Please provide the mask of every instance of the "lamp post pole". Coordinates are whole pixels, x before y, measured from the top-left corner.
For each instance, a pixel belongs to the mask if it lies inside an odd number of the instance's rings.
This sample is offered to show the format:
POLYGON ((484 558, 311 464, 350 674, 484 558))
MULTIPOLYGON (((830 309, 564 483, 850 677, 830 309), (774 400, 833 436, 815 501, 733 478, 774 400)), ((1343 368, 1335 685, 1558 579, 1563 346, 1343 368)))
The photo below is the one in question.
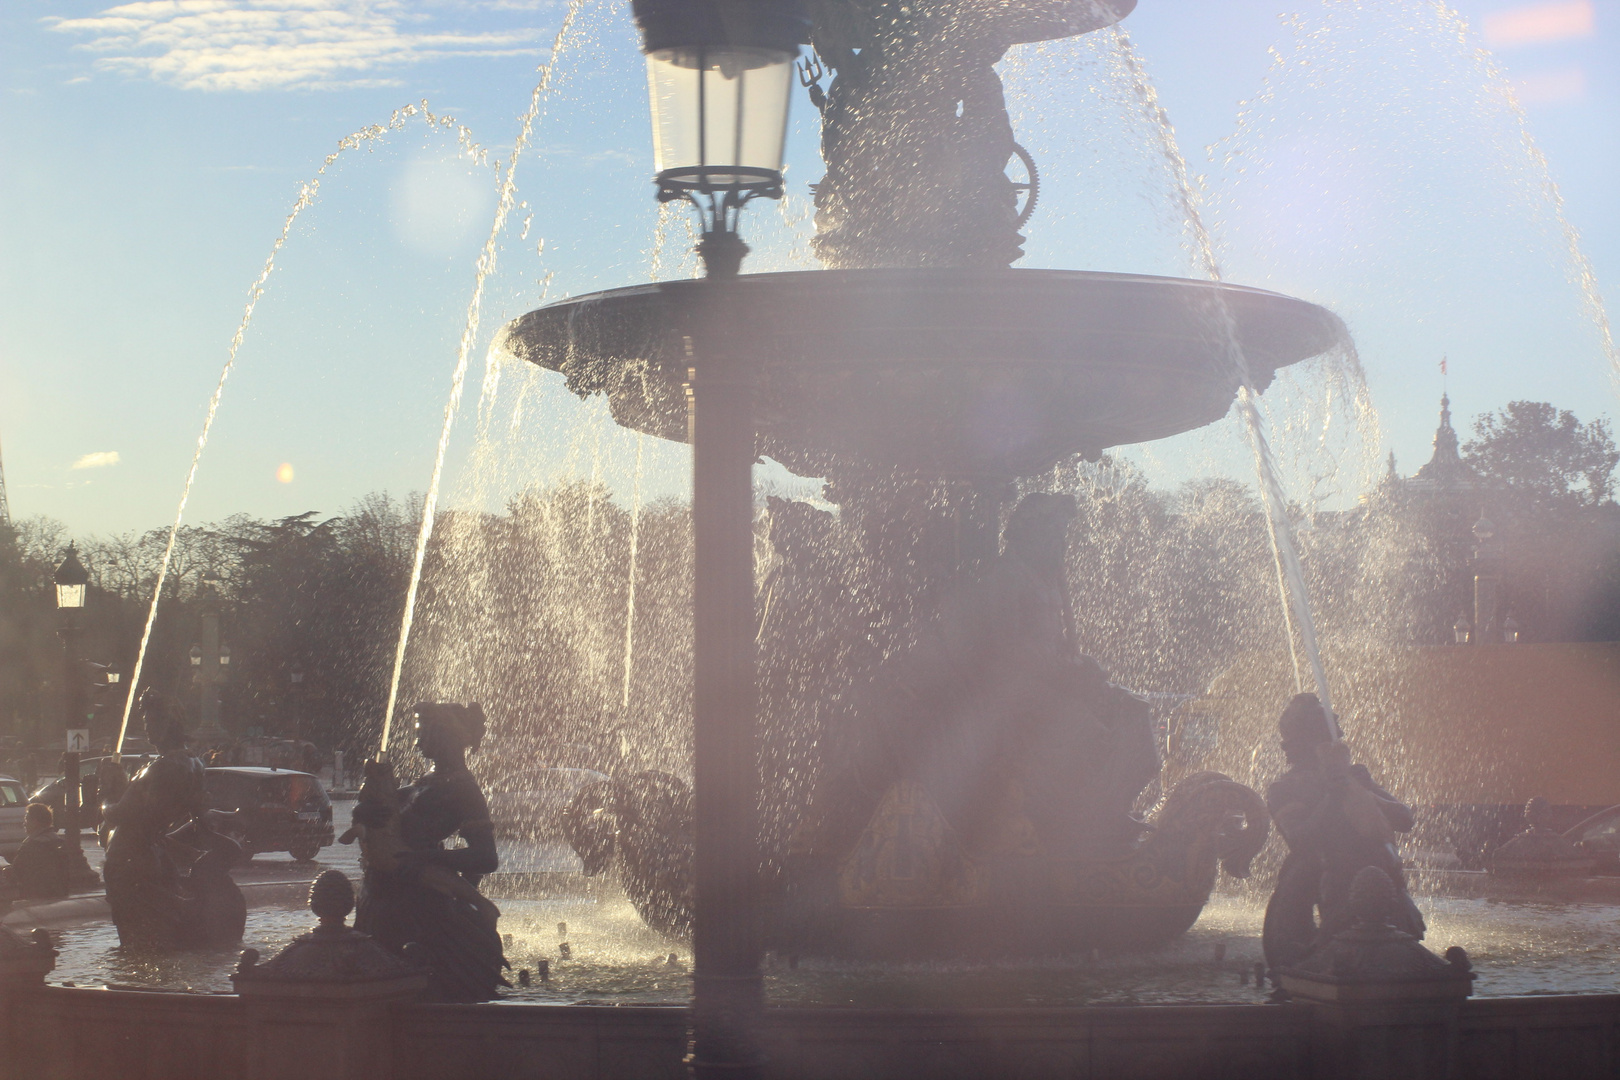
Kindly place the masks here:
POLYGON ((1486 517, 1483 512, 1471 531, 1475 539, 1474 616, 1471 644, 1496 644, 1502 641, 1502 629, 1499 616, 1499 588, 1501 579, 1499 543, 1496 538, 1495 526, 1486 517))
POLYGON ((693 449, 694 613, 694 820, 693 993, 689 1066, 697 1080, 755 1080, 762 1070, 756 1031, 763 1011, 762 938, 757 902, 759 769, 755 664, 752 465, 755 459, 753 401, 756 357, 745 355, 744 312, 736 281, 746 249, 735 225, 742 208, 755 197, 779 198, 783 192, 782 157, 795 58, 810 29, 798 0, 632 0, 647 61, 659 201, 688 200, 704 219, 698 251, 708 275, 703 283, 672 283, 669 293, 683 320, 688 346, 688 439, 693 449))
POLYGON ((691 1066, 694 1077, 753 1077, 761 1060, 755 1033, 764 1006, 761 933, 757 912, 759 760, 755 666, 752 467, 754 460, 753 388, 748 361, 734 348, 735 269, 712 276, 702 285, 687 392, 689 439, 693 448, 694 614, 694 813, 695 844, 693 946, 694 961, 691 1066))
MULTIPOLYGON (((66 557, 54 574, 59 621, 58 632, 64 645, 63 688, 63 726, 65 738, 72 739, 67 734, 85 724, 85 685, 80 667, 78 643, 82 630, 80 615, 85 605, 89 575, 77 557, 75 545, 70 544, 66 557)), ((63 757, 63 832, 76 847, 79 843, 79 810, 81 798, 79 767, 80 752, 69 742, 63 757)))
POLYGON ((193 646, 191 661, 199 690, 199 727, 193 738, 199 751, 223 745, 229 739, 220 720, 220 689, 225 680, 225 668, 230 664, 230 649, 221 643, 219 595, 213 584, 218 578, 205 574, 202 610, 200 620, 200 646, 193 646))

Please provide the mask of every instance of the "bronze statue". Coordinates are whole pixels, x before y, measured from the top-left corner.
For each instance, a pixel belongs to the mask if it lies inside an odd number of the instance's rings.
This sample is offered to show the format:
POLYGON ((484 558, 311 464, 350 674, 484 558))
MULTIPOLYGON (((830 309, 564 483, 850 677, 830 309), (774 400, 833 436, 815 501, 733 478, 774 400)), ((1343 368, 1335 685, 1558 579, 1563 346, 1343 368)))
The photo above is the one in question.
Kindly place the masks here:
POLYGON ((450 871, 475 890, 480 877, 497 869, 498 859, 487 801, 465 762, 465 753, 478 748, 486 727, 480 705, 418 703, 414 710, 417 748, 434 766, 425 776, 398 791, 397 799, 385 793, 393 778, 372 771, 373 796, 355 808, 354 821, 379 841, 367 853, 355 927, 402 957, 407 945, 416 943, 432 972, 432 994, 441 1001, 470 1002, 491 1000, 504 983, 502 943, 487 905, 470 901, 461 887, 444 888, 443 871, 450 871), (446 850, 443 842, 458 833, 467 846, 446 850), (398 845, 382 839, 396 829, 398 845))
POLYGON ((1262 943, 1269 967, 1294 965, 1315 947, 1349 925, 1347 902, 1356 873, 1369 866, 1381 870, 1394 884, 1400 900, 1396 928, 1421 940, 1426 925, 1407 891, 1402 863, 1393 843, 1395 835, 1413 827, 1412 810, 1374 782, 1365 765, 1352 764, 1347 746, 1333 737, 1323 708, 1315 694, 1296 694, 1277 724, 1289 769, 1267 789, 1266 803, 1289 848, 1266 912, 1262 943))
MULTIPOLYGON (((360 841, 362 867, 394 874, 399 868, 400 857, 411 850, 401 834, 400 813, 404 805, 402 793, 392 769, 385 761, 367 761, 364 766, 364 780, 358 792, 355 816, 375 824, 354 823, 338 840, 345 844, 360 841)), ((479 893, 476 884, 446 865, 426 864, 418 872, 421 884, 476 910, 491 930, 496 928, 500 912, 495 904, 479 893)))
POLYGON ((584 875, 594 876, 612 868, 636 910, 649 926, 668 937, 680 938, 690 934, 693 908, 692 868, 694 823, 691 788, 679 778, 660 771, 644 771, 588 784, 575 795, 563 816, 563 834, 582 861, 584 875))
POLYGON ((822 150, 828 173, 816 187, 816 254, 828 268, 1006 267, 1023 255, 1016 189, 1004 172, 1017 149, 995 66, 1013 44, 1076 36, 1115 22, 1135 6, 1130 0, 811 0, 812 43, 820 62, 837 74, 825 94, 815 83, 811 95, 824 114, 822 150))
POLYGON ((183 724, 169 702, 150 687, 139 701, 148 739, 158 753, 130 782, 117 801, 103 804, 103 815, 109 830, 103 875, 115 925, 124 946, 165 949, 219 946, 241 939, 246 904, 227 871, 239 855, 234 842, 214 832, 204 819, 203 764, 188 752, 183 724), (183 873, 177 855, 191 865, 183 873))
MULTIPOLYGON (((1010 517, 1001 554, 991 549, 968 580, 943 581, 925 605, 935 613, 880 658, 888 631, 847 613, 850 582, 859 578, 870 539, 846 503, 838 517, 773 499, 770 536, 774 554, 760 602, 763 759, 770 764, 799 762, 807 745, 815 750, 814 795, 802 819, 804 780, 782 775, 764 795, 770 808, 762 838, 762 916, 767 944, 782 951, 905 958, 1049 953, 1157 944, 1188 929, 1206 903, 1220 869, 1243 878, 1270 825, 1260 795, 1220 774, 1199 773, 1176 784, 1150 827, 1132 815, 1133 804, 1160 767, 1147 705, 1078 651, 1066 586, 1065 551, 1075 504, 1064 495, 1026 495, 1010 517)), ((689 788, 666 774, 642 773, 582 787, 563 819, 565 834, 591 875, 615 866, 641 917, 667 935, 688 932, 692 907, 693 818, 689 788)), ((911 611, 918 598, 888 579, 865 598, 879 612, 911 611)), ((915 568, 933 557, 914 548, 904 565, 915 568)), ((941 533, 919 547, 951 546, 941 533)))
POLYGON ((833 832, 852 841, 891 786, 904 780, 920 785, 968 850, 1003 849, 1007 836, 1018 834, 1017 846, 1061 857, 1108 857, 1122 853, 1142 830, 1130 812, 1139 793, 1160 770, 1147 703, 1110 682, 1098 664, 1076 648, 1064 568, 1067 528, 1076 510, 1068 496, 1035 493, 1022 498, 1006 527, 1005 549, 984 574, 949 593, 914 644, 881 666, 854 730, 853 750, 845 766, 852 781, 834 796, 842 822, 833 832))

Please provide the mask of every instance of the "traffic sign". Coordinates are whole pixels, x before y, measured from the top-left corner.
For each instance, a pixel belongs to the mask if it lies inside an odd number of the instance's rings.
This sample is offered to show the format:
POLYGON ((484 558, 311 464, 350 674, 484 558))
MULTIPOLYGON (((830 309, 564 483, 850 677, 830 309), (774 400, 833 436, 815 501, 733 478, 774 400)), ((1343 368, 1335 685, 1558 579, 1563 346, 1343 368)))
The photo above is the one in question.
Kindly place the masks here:
POLYGON ((67 729, 66 749, 71 752, 84 752, 89 750, 90 736, 89 729, 67 729))

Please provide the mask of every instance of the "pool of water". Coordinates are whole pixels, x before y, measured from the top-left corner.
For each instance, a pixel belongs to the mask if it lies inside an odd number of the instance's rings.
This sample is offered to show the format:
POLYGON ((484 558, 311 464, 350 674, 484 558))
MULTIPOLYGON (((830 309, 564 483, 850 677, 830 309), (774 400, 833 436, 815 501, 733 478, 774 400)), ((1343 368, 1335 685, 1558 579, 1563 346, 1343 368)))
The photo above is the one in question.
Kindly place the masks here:
MULTIPOLYGON (((1241 898, 1216 896, 1190 933, 1160 949, 1138 954, 1068 957, 989 963, 871 964, 806 959, 792 966, 782 957, 769 958, 766 979, 768 998, 776 1004, 873 1007, 1024 1007, 1146 1003, 1254 1003, 1265 998, 1250 974, 1259 959, 1262 906, 1241 898)), ((646 929, 624 898, 602 889, 594 893, 541 899, 499 901, 513 985, 505 1000, 542 1002, 681 1003, 689 994, 689 948, 646 929), (520 969, 531 973, 530 986, 517 986, 520 969), (543 959, 550 972, 546 981, 537 977, 543 959)), ((1552 900, 1434 896, 1420 900, 1430 927, 1427 944, 1437 952, 1456 944, 1467 949, 1479 974, 1474 992, 1482 996, 1566 993, 1620 992, 1620 905, 1552 900)), ((230 992, 229 975, 242 948, 254 947, 267 957, 314 924, 303 908, 271 907, 251 910, 243 945, 229 950, 150 956, 126 953, 109 923, 94 922, 55 931, 61 952, 51 981, 85 986, 118 985, 206 992, 230 992)))

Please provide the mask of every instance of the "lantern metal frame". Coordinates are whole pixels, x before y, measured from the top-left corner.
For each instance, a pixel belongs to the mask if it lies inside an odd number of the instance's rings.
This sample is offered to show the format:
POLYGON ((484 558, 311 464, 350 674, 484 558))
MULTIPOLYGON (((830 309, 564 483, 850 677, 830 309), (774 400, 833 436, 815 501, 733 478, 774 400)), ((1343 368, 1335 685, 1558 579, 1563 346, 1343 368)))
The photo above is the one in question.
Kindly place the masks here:
POLYGON ((75 611, 83 609, 86 605, 89 574, 77 556, 75 543, 70 544, 64 559, 53 575, 58 610, 75 611))
MULTIPOLYGON (((707 55, 741 51, 781 53, 790 71, 801 46, 809 41, 810 21, 799 0, 632 0, 633 17, 642 36, 642 52, 649 58, 668 51, 689 50, 697 54, 697 145, 701 157, 708 148, 706 87, 707 55)), ((709 277, 734 278, 748 249, 737 234, 741 210, 756 198, 780 199, 785 191, 783 171, 738 163, 712 164, 701 160, 697 163, 665 168, 654 175, 659 203, 686 200, 700 213, 701 237, 697 249, 709 277)), ((783 97, 781 120, 785 128, 791 92, 783 97)))

